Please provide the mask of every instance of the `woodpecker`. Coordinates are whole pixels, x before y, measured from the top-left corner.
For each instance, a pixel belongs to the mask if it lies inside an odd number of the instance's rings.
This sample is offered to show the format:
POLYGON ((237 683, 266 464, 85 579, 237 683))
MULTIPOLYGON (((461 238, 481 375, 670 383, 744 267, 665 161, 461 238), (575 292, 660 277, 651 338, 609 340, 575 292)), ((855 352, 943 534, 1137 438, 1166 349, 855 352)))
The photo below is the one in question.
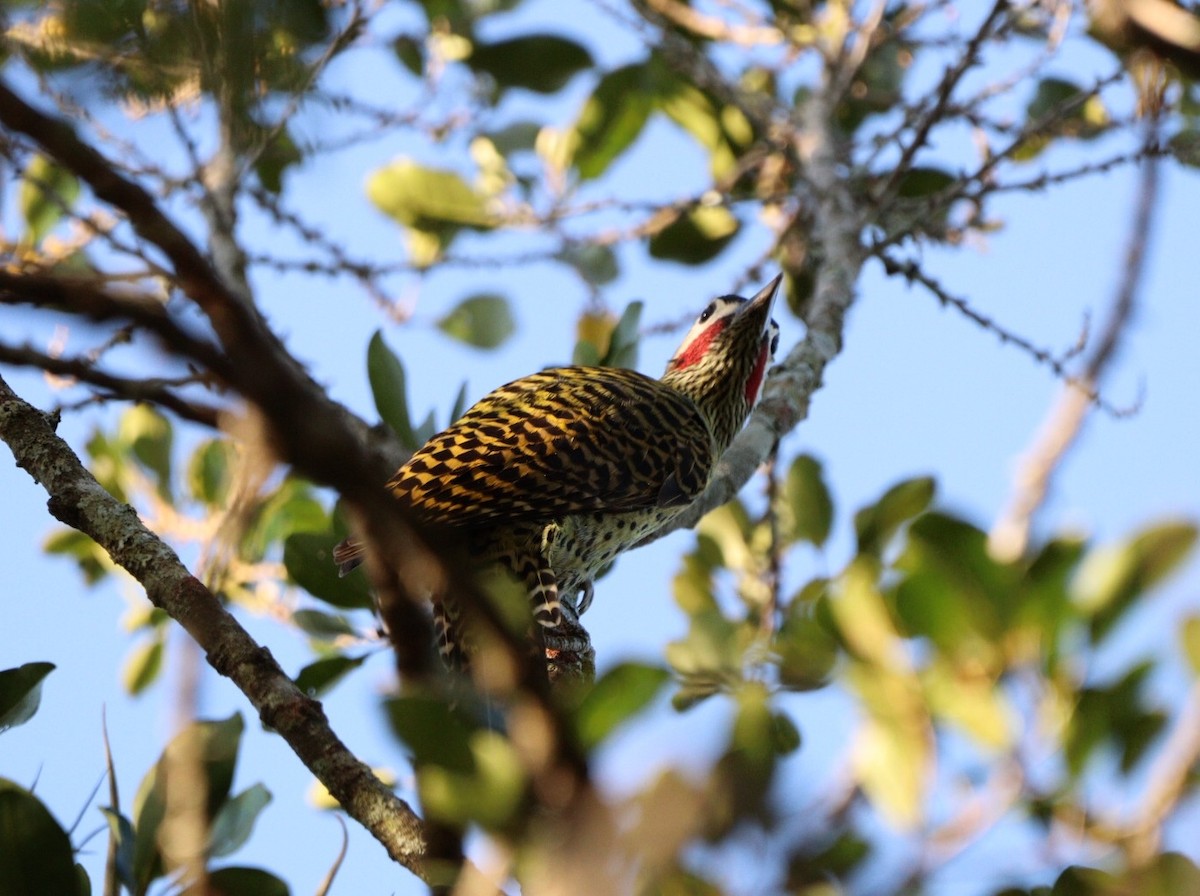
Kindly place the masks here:
MULTIPOLYGON (((528 590, 535 621, 549 630, 561 623, 560 600, 567 600, 582 614, 591 603, 594 577, 620 554, 669 522, 703 492, 720 458, 744 424, 760 394, 767 369, 778 343, 778 328, 770 314, 783 275, 779 275, 751 299, 728 295, 713 300, 700 314, 658 380, 629 369, 580 366, 549 368, 499 387, 472 406, 457 422, 433 437, 403 465, 386 486, 413 517, 432 532, 450 530, 460 537, 481 566, 494 562, 509 570, 528 590)), ((464 662, 463 647, 454 629, 455 609, 432 594, 439 652, 451 667, 464 662)), ((362 562, 362 546, 349 538, 335 548, 334 559, 343 575, 362 562)))

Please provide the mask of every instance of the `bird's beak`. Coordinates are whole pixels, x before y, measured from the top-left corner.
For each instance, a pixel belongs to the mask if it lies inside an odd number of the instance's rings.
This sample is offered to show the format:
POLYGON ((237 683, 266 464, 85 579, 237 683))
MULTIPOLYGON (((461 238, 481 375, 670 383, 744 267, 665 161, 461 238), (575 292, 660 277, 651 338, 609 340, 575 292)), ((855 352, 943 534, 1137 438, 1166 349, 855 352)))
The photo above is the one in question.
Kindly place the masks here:
POLYGON ((781 283, 783 275, 780 273, 764 287, 741 308, 738 314, 739 325, 752 326, 760 333, 766 333, 771 319, 771 311, 781 283))

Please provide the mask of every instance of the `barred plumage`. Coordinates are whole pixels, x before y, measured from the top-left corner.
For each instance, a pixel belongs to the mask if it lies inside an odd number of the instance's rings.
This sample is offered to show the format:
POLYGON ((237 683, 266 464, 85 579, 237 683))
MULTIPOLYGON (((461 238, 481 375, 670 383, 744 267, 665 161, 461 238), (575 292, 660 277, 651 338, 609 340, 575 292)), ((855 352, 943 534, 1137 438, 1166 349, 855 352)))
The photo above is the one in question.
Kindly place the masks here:
MULTIPOLYGON (((583 591, 579 612, 588 609, 593 578, 618 555, 669 521, 704 490, 718 459, 740 429, 758 395, 778 333, 769 313, 781 280, 779 276, 750 301, 731 295, 712 301, 695 323, 659 381, 628 369, 572 366, 547 369, 501 386, 476 403, 463 417, 428 441, 389 481, 388 488, 416 519, 434 529, 449 528, 460 534, 479 563, 500 563, 528 588, 536 621, 549 628, 560 623, 560 594, 572 601, 583 591)), ((441 606, 443 595, 433 595, 441 650, 449 660, 459 651, 452 607, 441 606)), ((360 562, 362 548, 349 539, 334 554, 343 574, 360 562)))

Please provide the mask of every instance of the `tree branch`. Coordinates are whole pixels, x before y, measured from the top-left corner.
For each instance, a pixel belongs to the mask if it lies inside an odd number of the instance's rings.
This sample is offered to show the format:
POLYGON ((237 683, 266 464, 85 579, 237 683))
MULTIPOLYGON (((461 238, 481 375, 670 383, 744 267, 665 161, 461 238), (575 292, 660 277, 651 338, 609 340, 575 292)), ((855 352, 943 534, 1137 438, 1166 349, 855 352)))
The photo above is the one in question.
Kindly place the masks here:
POLYGON ((329 726, 320 703, 302 693, 276 663, 268 650, 256 644, 214 595, 186 569, 172 549, 143 525, 131 507, 116 500, 99 484, 66 443, 53 430, 45 416, 14 393, 0 377, 0 438, 8 444, 18 464, 48 492, 50 513, 64 523, 88 535, 145 588, 147 598, 179 622, 205 651, 211 666, 232 680, 254 706, 263 722, 278 733, 349 814, 374 835, 395 860, 424 879, 423 857, 425 838, 422 820, 347 749, 329 726))
MULTIPOLYGON (((1149 237, 1160 185, 1158 153, 1147 152, 1141 163, 1141 176, 1134 217, 1130 228, 1121 279, 1099 342, 1088 358, 1081 376, 1067 384, 1047 416, 1017 469, 1009 502, 989 534, 989 550, 998 558, 1011 560, 1020 557, 1027 548, 1034 517, 1046 498, 1054 475, 1081 432, 1088 411, 1093 404, 1099 381, 1111 363, 1133 313, 1144 270, 1149 237)), ((1153 114, 1146 122, 1145 147, 1158 144, 1158 122, 1153 114)))
POLYGON ((779 440, 807 416, 812 396, 822 384, 824 369, 842 349, 845 316, 855 298, 854 286, 867 256, 860 239, 862 217, 842 175, 833 121, 834 100, 825 89, 816 91, 804 109, 804 127, 797 133, 796 146, 817 204, 809 241, 819 260, 814 293, 806 316, 807 334, 770 373, 761 400, 745 427, 718 463, 706 491, 682 513, 640 543, 644 545, 678 529, 693 527, 707 512, 731 500, 773 451, 779 440))

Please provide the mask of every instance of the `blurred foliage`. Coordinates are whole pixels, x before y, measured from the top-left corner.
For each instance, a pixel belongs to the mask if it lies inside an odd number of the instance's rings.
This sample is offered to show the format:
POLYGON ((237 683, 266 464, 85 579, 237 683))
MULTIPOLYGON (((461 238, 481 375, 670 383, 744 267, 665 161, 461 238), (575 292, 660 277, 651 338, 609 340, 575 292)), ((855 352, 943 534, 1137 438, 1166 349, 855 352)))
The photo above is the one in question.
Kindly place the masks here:
MULTIPOLYGON (((121 888, 133 896, 142 896, 171 879, 171 887, 184 885, 184 892, 201 892, 188 882, 194 867, 180 878, 180 857, 164 857, 162 836, 169 812, 179 813, 179 806, 190 804, 193 790, 199 788, 205 798, 199 803, 201 828, 204 834, 200 859, 203 865, 236 852, 249 840, 258 817, 272 795, 259 783, 234 796, 230 794, 243 728, 240 715, 223 721, 194 721, 173 739, 139 786, 130 815, 113 806, 101 806, 110 838, 111 861, 108 871, 121 888)), ((62 828, 32 791, 0 778, 0 893, 4 896, 83 896, 98 891, 76 859, 70 833, 62 828)), ((264 870, 232 866, 206 870, 208 881, 203 893, 236 896, 290 893, 284 881, 264 870)))

